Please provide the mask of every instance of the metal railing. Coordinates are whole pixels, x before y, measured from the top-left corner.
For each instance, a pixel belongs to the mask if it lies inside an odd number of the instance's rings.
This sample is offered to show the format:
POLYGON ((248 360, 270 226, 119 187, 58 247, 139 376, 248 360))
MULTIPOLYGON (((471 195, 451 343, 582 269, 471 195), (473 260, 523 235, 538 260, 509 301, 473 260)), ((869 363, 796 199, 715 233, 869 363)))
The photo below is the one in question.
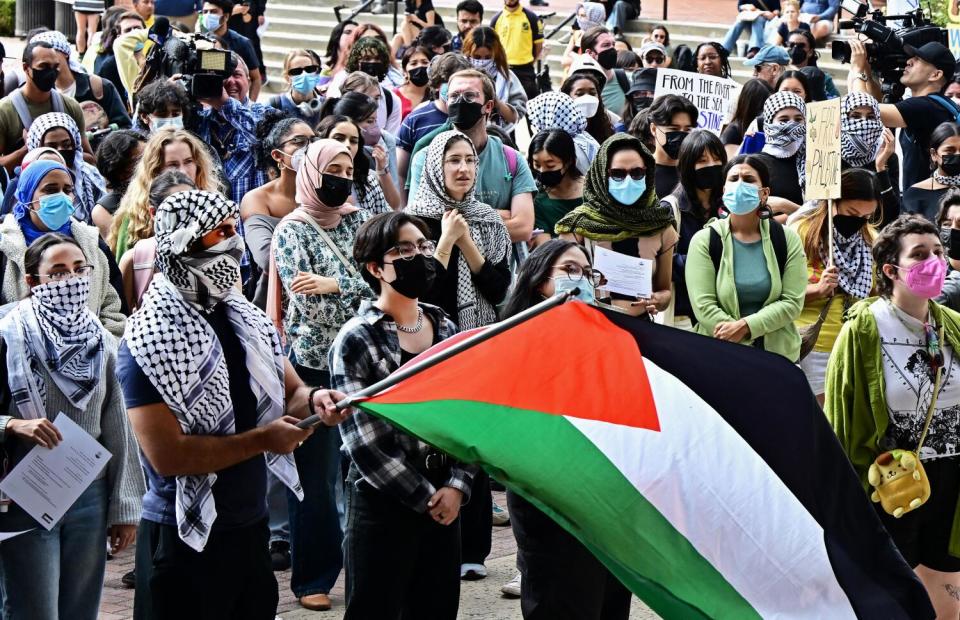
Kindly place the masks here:
POLYGON ((348 7, 345 5, 338 5, 333 7, 334 12, 338 22, 349 21, 354 19, 358 15, 366 10, 375 0, 366 0, 361 5, 348 14, 346 18, 341 18, 340 11, 348 7))

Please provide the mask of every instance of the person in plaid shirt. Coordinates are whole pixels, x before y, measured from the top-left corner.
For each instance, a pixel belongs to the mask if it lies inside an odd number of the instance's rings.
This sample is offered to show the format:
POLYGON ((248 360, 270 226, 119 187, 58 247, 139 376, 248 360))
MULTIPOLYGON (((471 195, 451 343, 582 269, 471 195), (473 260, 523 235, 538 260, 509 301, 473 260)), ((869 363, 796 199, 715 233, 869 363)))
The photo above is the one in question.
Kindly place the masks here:
MULTIPOLYGON (((381 419, 359 411, 341 425, 344 447, 350 459, 347 489, 347 525, 345 537, 346 595, 346 619, 394 617, 456 619, 459 604, 460 558, 459 507, 468 500, 475 468, 461 464, 381 419)), ((359 229, 354 247, 354 259, 363 267, 362 276, 379 295, 375 302, 364 301, 357 316, 344 324, 328 354, 332 385, 350 395, 379 381, 423 351, 455 333, 456 327, 440 308, 416 301, 420 295, 430 289, 437 272, 436 244, 427 238, 428 228, 422 220, 400 211, 374 216, 359 229)))

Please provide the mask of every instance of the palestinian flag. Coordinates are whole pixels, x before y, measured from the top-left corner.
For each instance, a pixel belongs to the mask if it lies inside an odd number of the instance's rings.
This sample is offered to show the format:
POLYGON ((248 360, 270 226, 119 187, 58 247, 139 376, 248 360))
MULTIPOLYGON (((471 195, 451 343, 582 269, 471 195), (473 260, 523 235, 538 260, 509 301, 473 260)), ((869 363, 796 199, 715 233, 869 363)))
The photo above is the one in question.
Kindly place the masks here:
MULTIPOLYGON (((927 594, 888 537, 798 368, 780 356, 661 326, 572 301, 530 319, 359 403, 360 407, 391 422, 465 462, 480 464, 493 476, 543 510, 590 549, 631 590, 664 618, 933 618, 927 594)), ((426 357, 466 336, 461 334, 422 354, 426 357)))

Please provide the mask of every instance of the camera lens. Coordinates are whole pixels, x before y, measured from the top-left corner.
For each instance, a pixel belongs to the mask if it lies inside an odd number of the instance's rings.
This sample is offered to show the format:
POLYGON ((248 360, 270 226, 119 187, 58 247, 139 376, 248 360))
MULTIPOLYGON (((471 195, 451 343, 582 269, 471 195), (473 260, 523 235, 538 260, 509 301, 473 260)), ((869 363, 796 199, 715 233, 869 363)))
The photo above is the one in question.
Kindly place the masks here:
POLYGON ((849 43, 844 41, 834 41, 832 45, 831 52, 832 58, 837 61, 843 63, 849 63, 851 56, 851 49, 849 43))

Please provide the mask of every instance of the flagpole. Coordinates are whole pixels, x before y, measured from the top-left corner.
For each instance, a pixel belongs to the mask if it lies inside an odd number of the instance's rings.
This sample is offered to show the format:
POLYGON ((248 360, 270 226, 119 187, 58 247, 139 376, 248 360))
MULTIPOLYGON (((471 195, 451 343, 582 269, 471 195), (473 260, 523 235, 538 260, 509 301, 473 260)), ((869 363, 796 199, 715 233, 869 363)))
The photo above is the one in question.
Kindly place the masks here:
MULTIPOLYGON (((341 410, 395 385, 454 356, 494 337, 528 320, 564 303, 579 294, 579 287, 569 291, 555 295, 503 321, 497 323, 429 357, 407 367, 401 368, 384 379, 337 402, 336 409, 341 410)), ((321 423, 321 416, 314 414, 300 421, 297 426, 304 429, 321 423)))
POLYGON ((833 199, 828 199, 828 266, 833 266, 833 246, 834 244, 833 239, 834 235, 833 224, 833 199))

